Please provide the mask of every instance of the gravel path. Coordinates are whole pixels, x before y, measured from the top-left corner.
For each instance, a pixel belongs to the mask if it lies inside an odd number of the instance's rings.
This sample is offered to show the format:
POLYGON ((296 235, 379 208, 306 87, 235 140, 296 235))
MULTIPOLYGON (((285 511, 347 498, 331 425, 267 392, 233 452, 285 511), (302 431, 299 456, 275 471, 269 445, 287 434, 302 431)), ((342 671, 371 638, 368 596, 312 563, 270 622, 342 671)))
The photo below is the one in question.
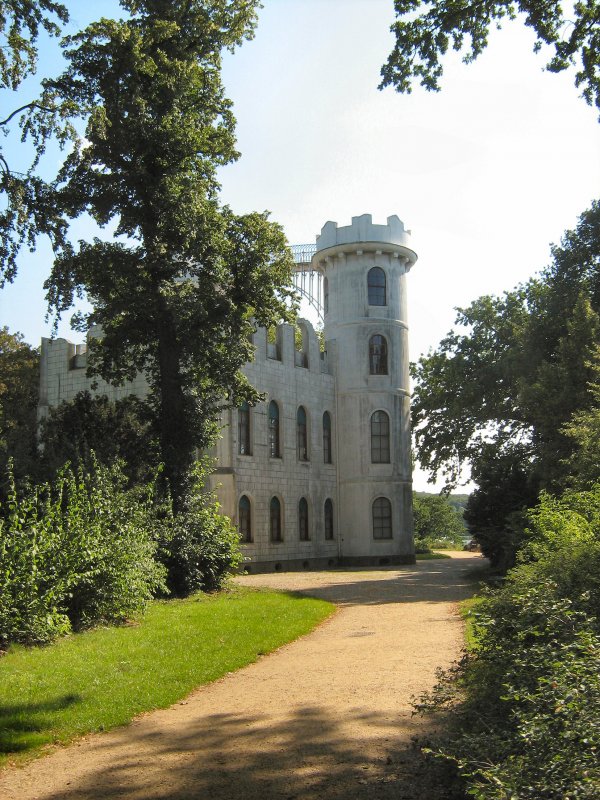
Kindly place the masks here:
POLYGON ((446 666, 458 655, 462 642, 462 626, 455 604, 473 591, 468 574, 485 563, 479 554, 455 553, 451 560, 424 561, 409 567, 246 576, 239 579, 242 584, 298 591, 328 599, 340 606, 337 613, 312 633, 249 666, 193 693, 188 699, 168 709, 141 716, 130 725, 108 733, 90 736, 19 769, 10 769, 0 774, 0 799, 5 800, 99 800, 118 798, 129 800, 326 800, 442 800, 445 788, 431 785, 430 776, 409 744, 413 734, 426 732, 426 722, 411 716, 411 698, 433 686, 436 668, 446 666))

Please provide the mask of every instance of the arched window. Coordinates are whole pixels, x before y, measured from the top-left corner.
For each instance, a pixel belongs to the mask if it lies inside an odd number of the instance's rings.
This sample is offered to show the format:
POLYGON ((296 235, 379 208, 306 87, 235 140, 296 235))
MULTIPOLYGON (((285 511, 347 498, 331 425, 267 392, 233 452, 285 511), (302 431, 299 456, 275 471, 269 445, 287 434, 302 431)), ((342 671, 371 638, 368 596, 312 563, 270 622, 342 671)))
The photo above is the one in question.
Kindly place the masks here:
POLYGON ((239 501, 238 520, 238 526, 241 536, 242 543, 249 543, 253 541, 252 533, 251 514, 251 506, 249 498, 243 494, 239 501))
POLYGON ((373 503, 372 509, 373 523, 373 539, 392 539, 392 513, 390 501, 384 497, 377 497, 373 503))
POLYGON ((299 502, 298 509, 298 521, 299 537, 300 541, 310 541, 309 522, 309 517, 308 504, 306 499, 302 497, 299 502))
POLYGON ((324 276, 323 283, 323 299, 324 313, 329 313, 329 295, 328 278, 324 276))
POLYGON ((387 305, 386 298, 386 276, 384 271, 379 267, 374 267, 368 271, 368 305, 383 306, 387 305))
POLYGON ((247 455, 251 455, 250 417, 250 408, 248 403, 244 402, 238 410, 238 450, 239 454, 247 455))
POLYGON ((388 375, 387 341, 384 336, 377 334, 370 337, 369 342, 369 370, 372 375, 388 375))
POLYGON ((326 410, 323 415, 323 458, 325 464, 332 464, 332 449, 331 426, 331 418, 329 413, 326 410))
POLYGON ((308 448, 307 425, 307 417, 304 407, 300 406, 297 412, 297 450, 298 460, 303 461, 308 461, 308 448))
POLYGON ((283 540, 281 518, 281 504, 277 497, 273 497, 270 502, 270 538, 271 542, 282 542, 283 540))
POLYGON ((281 458, 280 447, 280 435, 279 412, 279 407, 275 401, 269 402, 268 421, 269 451, 270 458, 281 458))
POLYGON ((384 411, 375 411, 371 417, 371 463, 390 463, 390 434, 389 415, 384 411))
POLYGON ((324 510, 324 536, 325 540, 333 540, 334 536, 333 504, 331 499, 325 499, 324 510))

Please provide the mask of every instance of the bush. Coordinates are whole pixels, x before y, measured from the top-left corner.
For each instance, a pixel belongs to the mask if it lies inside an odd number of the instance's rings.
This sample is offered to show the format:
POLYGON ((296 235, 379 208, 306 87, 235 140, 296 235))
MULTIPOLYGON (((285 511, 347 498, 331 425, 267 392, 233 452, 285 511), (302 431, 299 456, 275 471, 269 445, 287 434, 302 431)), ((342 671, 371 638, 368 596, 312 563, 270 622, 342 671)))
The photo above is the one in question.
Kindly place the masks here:
POLYGON ((157 525, 158 552, 157 557, 167 570, 166 584, 168 592, 178 597, 184 597, 196 591, 212 591, 221 588, 227 577, 238 567, 242 560, 239 544, 239 533, 229 518, 219 512, 219 506, 213 494, 204 488, 208 470, 208 463, 200 462, 194 470, 191 490, 184 502, 184 506, 176 516, 172 514, 169 503, 157 525))
POLYGON ((566 493, 561 499, 543 495, 540 504, 531 512, 527 543, 521 553, 521 563, 509 573, 503 586, 486 594, 476 613, 475 648, 444 676, 433 694, 423 700, 422 709, 450 709, 450 729, 435 747, 438 755, 454 763, 466 783, 468 795, 482 800, 556 800, 600 797, 600 622, 600 486, 588 493, 566 493))
POLYGON ((100 622, 120 622, 142 612, 155 591, 162 587, 164 570, 153 558, 157 543, 152 539, 150 497, 136 496, 125 490, 125 479, 118 465, 107 467, 97 465, 92 473, 65 468, 53 483, 17 491, 11 475, 4 519, 0 520, 0 643, 18 642, 41 643, 50 641, 59 635, 100 622))

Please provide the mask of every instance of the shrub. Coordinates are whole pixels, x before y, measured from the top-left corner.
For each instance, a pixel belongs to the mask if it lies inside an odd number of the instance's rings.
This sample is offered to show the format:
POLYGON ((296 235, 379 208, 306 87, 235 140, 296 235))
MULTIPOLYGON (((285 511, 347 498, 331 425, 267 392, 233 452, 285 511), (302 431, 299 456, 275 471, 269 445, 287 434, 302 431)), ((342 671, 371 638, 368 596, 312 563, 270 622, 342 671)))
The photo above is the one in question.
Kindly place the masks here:
POLYGON ((169 592, 178 597, 184 597, 195 591, 211 591, 221 588, 225 580, 241 563, 242 557, 239 547, 239 533, 228 517, 220 513, 218 504, 213 494, 204 488, 208 470, 207 462, 200 462, 194 470, 191 490, 185 500, 183 508, 175 516, 170 509, 170 503, 157 524, 157 537, 159 545, 157 557, 167 570, 166 586, 169 592))
POLYGON ((528 539, 520 554, 521 563, 510 571, 502 588, 487 592, 476 613, 475 648, 442 677, 435 691, 421 703, 421 709, 450 709, 450 728, 436 744, 437 755, 454 763, 466 783, 468 795, 483 800, 556 800, 599 797, 600 793, 600 600, 600 486, 588 493, 566 493, 561 499, 543 495, 540 503, 529 515, 528 539))
POLYGON ((0 522, 0 642, 40 643, 49 641, 61 634, 100 622, 120 622, 143 611, 152 594, 163 586, 164 569, 152 558, 157 547, 152 535, 150 498, 125 491, 125 479, 118 465, 106 467, 97 464, 93 472, 65 468, 53 483, 17 490, 10 476, 6 514, 0 522))

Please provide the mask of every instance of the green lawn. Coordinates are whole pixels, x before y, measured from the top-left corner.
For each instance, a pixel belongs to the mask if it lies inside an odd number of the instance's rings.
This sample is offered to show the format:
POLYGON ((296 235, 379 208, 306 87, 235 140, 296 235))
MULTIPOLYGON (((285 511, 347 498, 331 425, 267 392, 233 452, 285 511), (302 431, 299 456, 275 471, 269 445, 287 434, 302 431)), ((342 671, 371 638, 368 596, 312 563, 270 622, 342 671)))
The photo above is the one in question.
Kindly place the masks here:
POLYGON ((48 743, 65 742, 84 733, 103 730, 127 723, 139 712, 168 706, 189 693, 193 688, 216 679, 253 661, 258 657, 306 633, 333 612, 334 606, 324 601, 290 594, 244 589, 237 589, 210 596, 201 595, 187 600, 152 603, 141 624, 119 627, 103 628, 65 638, 47 647, 13 647, 0 661, 0 766, 9 761, 29 756, 48 743))
POLYGON ((431 560, 442 559, 447 559, 452 557, 444 553, 436 552, 430 552, 428 553, 420 553, 415 556, 417 561, 431 560))
POLYGON ((482 602, 482 598, 478 596, 474 596, 465 600, 460 603, 460 612, 465 622, 465 642, 467 650, 471 651, 475 649, 477 642, 474 633, 473 623, 474 621, 474 615, 477 611, 478 607, 482 602))

